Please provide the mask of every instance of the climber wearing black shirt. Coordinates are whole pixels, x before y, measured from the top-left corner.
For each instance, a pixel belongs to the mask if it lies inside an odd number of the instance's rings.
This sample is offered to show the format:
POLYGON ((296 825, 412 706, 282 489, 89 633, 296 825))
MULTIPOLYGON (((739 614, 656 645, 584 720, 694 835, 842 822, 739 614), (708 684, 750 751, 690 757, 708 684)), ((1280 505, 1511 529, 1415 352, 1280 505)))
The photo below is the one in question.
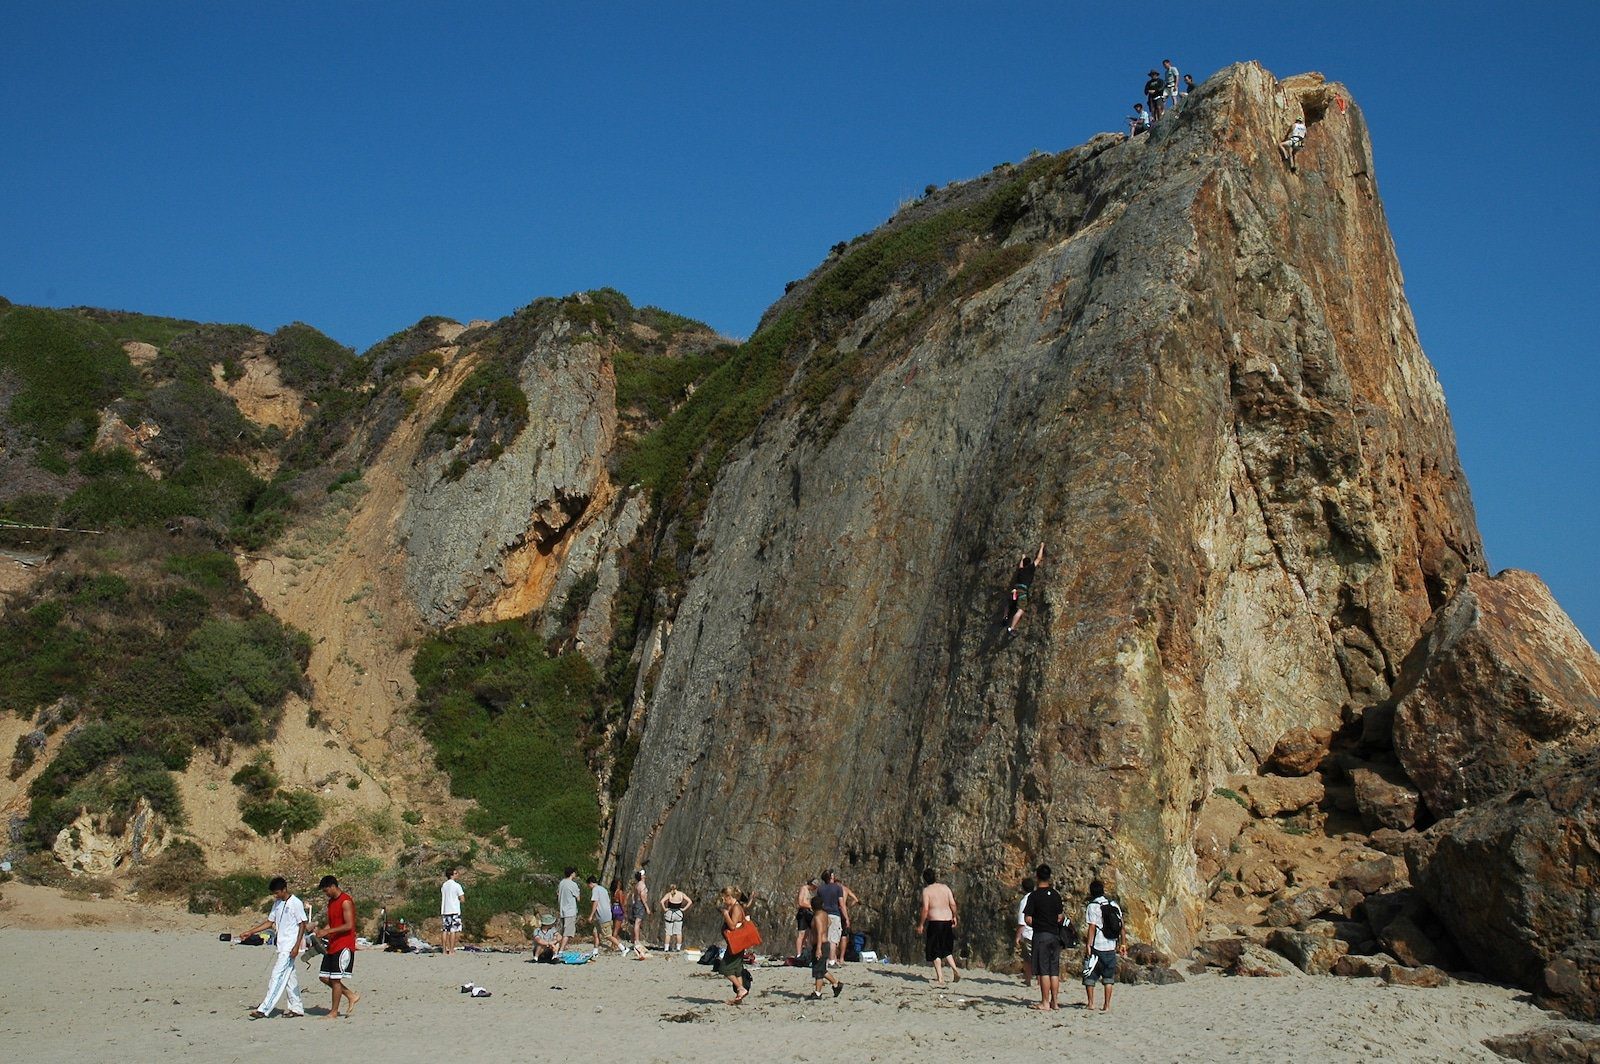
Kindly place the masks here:
POLYGON ((1041 542, 1035 557, 1030 559, 1025 556, 1019 559, 1019 563, 1006 599, 1005 622, 1008 634, 1014 634, 1016 627, 1020 620, 1034 580, 1037 567, 1041 564, 1044 556, 1045 543, 1041 542))

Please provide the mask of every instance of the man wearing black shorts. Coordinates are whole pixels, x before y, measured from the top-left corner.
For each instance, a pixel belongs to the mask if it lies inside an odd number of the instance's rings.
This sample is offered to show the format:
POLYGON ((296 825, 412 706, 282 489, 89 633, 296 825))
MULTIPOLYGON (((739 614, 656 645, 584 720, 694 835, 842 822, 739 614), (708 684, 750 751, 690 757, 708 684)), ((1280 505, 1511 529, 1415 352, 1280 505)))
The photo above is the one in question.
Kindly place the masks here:
POLYGON ((347 983, 352 971, 356 946, 356 916, 353 898, 342 890, 333 875, 325 875, 318 885, 328 899, 327 925, 317 932, 326 944, 321 969, 320 981, 331 988, 332 1002, 327 1019, 340 1018, 341 998, 347 1003, 344 1016, 351 1014, 360 997, 347 983))
POLYGON ((1045 863, 1036 869, 1036 888, 1024 903, 1024 919, 1033 930, 1033 967, 1039 981, 1041 1001, 1029 1008, 1041 1011, 1059 1010, 1060 962, 1063 945, 1063 901, 1051 885, 1052 869, 1045 863))
POLYGON ((811 879, 801 885, 796 897, 796 915, 797 933, 795 951, 797 957, 804 955, 813 924, 812 901, 815 893, 816 879, 811 879))

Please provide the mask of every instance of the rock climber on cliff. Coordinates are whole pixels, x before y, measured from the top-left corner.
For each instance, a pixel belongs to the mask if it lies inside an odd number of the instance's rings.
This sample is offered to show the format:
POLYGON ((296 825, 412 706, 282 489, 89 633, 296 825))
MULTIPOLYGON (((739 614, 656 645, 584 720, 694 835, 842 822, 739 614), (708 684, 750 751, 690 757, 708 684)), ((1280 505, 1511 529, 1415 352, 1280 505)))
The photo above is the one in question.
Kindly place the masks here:
POLYGON ((1046 546, 1041 542, 1035 555, 1031 560, 1025 555, 1020 558, 1006 601, 1006 634, 1014 634, 1017 625, 1020 621, 1035 577, 1037 567, 1042 563, 1046 546))
POLYGON ((1280 152, 1292 172, 1297 172, 1295 159, 1299 150, 1303 147, 1306 134, 1306 124, 1302 118, 1295 121, 1286 139, 1279 144, 1280 152))

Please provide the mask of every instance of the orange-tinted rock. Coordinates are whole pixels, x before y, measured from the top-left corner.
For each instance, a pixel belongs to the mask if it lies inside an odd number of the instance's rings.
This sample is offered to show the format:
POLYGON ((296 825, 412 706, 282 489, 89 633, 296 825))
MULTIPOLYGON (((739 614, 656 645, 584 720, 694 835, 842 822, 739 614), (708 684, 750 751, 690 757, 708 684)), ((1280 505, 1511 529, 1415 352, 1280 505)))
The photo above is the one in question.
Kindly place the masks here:
POLYGON ((1509 569, 1492 579, 1475 573, 1430 622, 1407 661, 1398 687, 1393 739, 1395 751, 1432 812, 1442 818, 1468 805, 1518 787, 1565 755, 1600 744, 1600 660, 1536 575, 1509 569))

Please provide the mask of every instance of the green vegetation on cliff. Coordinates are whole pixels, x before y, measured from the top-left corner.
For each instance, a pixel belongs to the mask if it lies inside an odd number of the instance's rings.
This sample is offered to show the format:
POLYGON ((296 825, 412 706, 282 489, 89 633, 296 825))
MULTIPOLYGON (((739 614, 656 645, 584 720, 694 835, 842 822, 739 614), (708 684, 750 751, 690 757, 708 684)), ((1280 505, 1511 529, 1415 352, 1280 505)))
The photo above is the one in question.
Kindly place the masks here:
POLYGON ((36 845, 46 846, 79 809, 126 813, 141 794, 172 819, 183 819, 169 771, 184 768, 195 750, 226 739, 245 744, 260 742, 273 732, 289 692, 307 693, 305 670, 310 640, 263 611, 242 582, 231 557, 198 542, 132 534, 115 542, 81 551, 11 605, 0 638, 0 709, 33 718, 44 744, 24 735, 13 754, 12 779, 28 769, 58 730, 67 734, 31 785, 30 830, 36 845))
POLYGON ((593 712, 599 678, 577 653, 552 658, 527 622, 514 620, 491 624, 467 625, 442 631, 419 646, 412 668, 418 687, 417 717, 451 783, 453 794, 474 799, 480 808, 467 826, 484 836, 503 826, 520 839, 524 850, 550 870, 592 864, 599 846, 599 813, 596 782, 582 754, 584 729, 593 712))

